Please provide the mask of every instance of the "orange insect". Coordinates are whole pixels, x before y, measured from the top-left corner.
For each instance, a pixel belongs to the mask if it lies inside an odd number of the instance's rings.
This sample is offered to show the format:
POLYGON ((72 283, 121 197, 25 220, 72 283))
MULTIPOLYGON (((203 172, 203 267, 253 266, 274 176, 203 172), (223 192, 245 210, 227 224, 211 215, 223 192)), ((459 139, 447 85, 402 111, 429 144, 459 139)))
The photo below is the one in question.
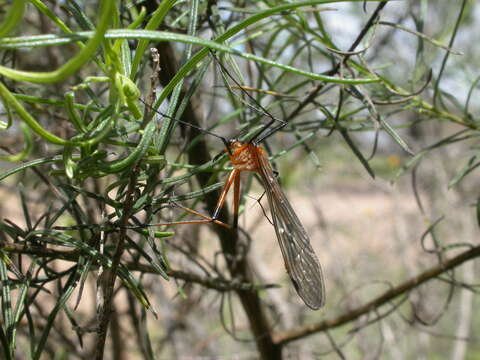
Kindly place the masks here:
POLYGON ((235 227, 237 222, 240 197, 240 175, 242 171, 251 171, 259 173, 267 196, 275 230, 284 260, 285 266, 298 294, 309 308, 316 310, 323 306, 325 302, 325 287, 321 267, 317 257, 310 243, 310 239, 280 186, 263 147, 252 142, 243 143, 233 139, 226 150, 234 167, 225 184, 214 213, 211 219, 205 221, 216 221, 221 208, 225 201, 228 192, 233 182, 234 188, 234 209, 235 227))
POLYGON ((212 216, 206 216, 194 210, 181 206, 186 211, 203 218, 199 220, 189 220, 173 222, 165 224, 151 224, 155 225, 171 225, 208 223, 212 222, 225 227, 230 227, 218 218, 232 184, 234 188, 234 227, 237 228, 240 198, 240 176, 242 171, 249 171, 256 172, 260 175, 268 200, 275 230, 283 257, 286 269, 293 283, 298 294, 307 306, 314 310, 321 308, 325 303, 325 286, 321 266, 313 249, 308 235, 280 186, 263 147, 259 145, 253 140, 243 143, 237 140, 225 141, 227 145, 226 151, 234 168, 230 173, 226 181, 212 216))
MULTIPOLYGON (((298 294, 307 306, 316 311, 325 304, 325 286, 320 263, 310 243, 309 237, 287 198, 282 190, 268 159, 267 153, 259 144, 268 137, 285 126, 287 122, 277 119, 251 97, 248 93, 244 91, 247 97, 256 103, 263 114, 268 116, 272 119, 248 142, 241 142, 237 140, 228 141, 220 136, 178 119, 173 119, 185 125, 190 126, 221 139, 226 146, 225 152, 227 153, 234 168, 229 175, 224 186, 212 217, 206 216, 194 210, 180 206, 185 210, 202 218, 201 220, 189 220, 157 225, 195 224, 212 222, 222 226, 230 227, 218 219, 220 211, 226 200, 227 195, 233 183, 234 186, 234 228, 238 226, 238 218, 240 198, 240 175, 242 171, 251 171, 259 174, 266 192, 273 220, 274 227, 284 260, 285 266, 298 294), (271 128, 273 124, 278 121, 282 124, 271 128)), ((240 84, 230 75, 225 67, 211 54, 226 74, 241 88, 240 84)), ((161 113, 156 110, 161 115, 170 117, 161 113)))

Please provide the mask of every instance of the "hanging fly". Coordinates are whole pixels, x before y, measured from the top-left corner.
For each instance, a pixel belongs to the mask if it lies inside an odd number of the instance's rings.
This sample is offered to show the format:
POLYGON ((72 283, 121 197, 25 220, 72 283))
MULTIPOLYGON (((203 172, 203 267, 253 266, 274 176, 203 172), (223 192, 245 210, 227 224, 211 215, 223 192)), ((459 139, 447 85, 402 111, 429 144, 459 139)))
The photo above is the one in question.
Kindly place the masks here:
POLYGON ((317 257, 311 245, 310 240, 304 228, 279 184, 263 147, 252 142, 243 143, 232 139, 227 150, 231 161, 234 168, 230 174, 226 182, 213 217, 214 220, 224 202, 229 189, 234 183, 234 212, 236 220, 238 215, 240 184, 240 175, 242 171, 253 171, 259 174, 266 192, 278 241, 283 257, 286 269, 293 283, 298 294, 309 308, 316 310, 323 306, 325 302, 325 287, 321 267, 317 257))
MULTIPOLYGON (((267 195, 268 200, 275 230, 287 272, 292 281, 297 292, 307 306, 315 310, 321 308, 325 303, 325 286, 320 263, 310 243, 310 239, 308 235, 279 184, 268 158, 266 151, 259 144, 271 135, 285 126, 286 122, 276 118, 272 115, 247 92, 243 88, 230 74, 220 61, 212 54, 214 58, 222 69, 251 100, 255 102, 259 109, 254 108, 271 119, 256 135, 247 142, 243 142, 236 140, 229 141, 222 137, 178 119, 171 119, 188 126, 191 126, 221 139, 226 146, 225 151, 228 155, 233 166, 233 170, 229 174, 211 217, 181 206, 184 210, 202 218, 197 220, 188 220, 173 222, 166 224, 150 224, 154 225, 170 225, 208 223, 212 222, 222 226, 229 227, 218 218, 232 184, 234 188, 234 227, 237 228, 240 199, 240 175, 242 171, 251 171, 259 174, 267 195), (276 121, 279 125, 273 126, 276 121)), ((162 116, 170 117, 155 110, 162 116)))

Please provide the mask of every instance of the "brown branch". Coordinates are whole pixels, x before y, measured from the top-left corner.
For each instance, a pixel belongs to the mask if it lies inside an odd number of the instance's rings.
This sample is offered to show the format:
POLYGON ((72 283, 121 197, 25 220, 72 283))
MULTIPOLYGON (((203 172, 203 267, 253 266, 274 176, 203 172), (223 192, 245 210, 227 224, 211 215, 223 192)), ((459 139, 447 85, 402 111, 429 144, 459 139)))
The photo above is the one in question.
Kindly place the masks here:
POLYGON ((335 328, 349 323, 389 302, 397 297, 405 294, 424 283, 458 266, 467 261, 480 256, 480 246, 477 246, 456 256, 449 260, 434 266, 385 292, 381 295, 367 303, 345 314, 340 315, 336 318, 323 321, 316 324, 312 324, 298 329, 276 334, 274 337, 276 343, 280 345, 284 345, 290 342, 298 340, 314 334, 335 328))
POLYGON ((136 186, 139 171, 137 163, 134 167, 130 176, 128 187, 125 198, 122 215, 120 222, 120 233, 116 238, 117 242, 112 261, 112 265, 109 269, 104 269, 104 273, 99 276, 97 287, 102 294, 103 304, 99 305, 98 314, 99 323, 97 331, 98 335, 95 347, 95 360, 103 360, 105 344, 113 306, 114 290, 117 274, 121 259, 125 249, 126 237, 128 221, 132 210, 135 198, 134 194, 136 186))
MULTIPOLYGON (((165 272, 169 277, 204 286, 204 287, 222 292, 233 291, 248 291, 255 292, 255 291, 279 287, 275 284, 257 284, 246 282, 241 282, 217 277, 207 276, 201 276, 191 273, 179 270, 171 269, 165 272)), ((77 262, 81 252, 77 250, 61 250, 51 249, 43 247, 27 246, 16 244, 0 244, 0 249, 8 253, 31 255, 41 258, 50 258, 67 261, 77 262)), ((136 271, 144 273, 158 274, 158 271, 152 266, 135 262, 128 262, 124 265, 131 271, 136 271)), ((92 265, 98 265, 95 261, 92 265)))
MULTIPOLYGON (((167 275, 173 278, 186 281, 186 282, 199 284, 207 288, 213 289, 221 292, 234 291, 247 291, 254 292, 265 289, 279 287, 275 284, 257 284, 246 282, 242 282, 207 276, 208 277, 202 277, 198 275, 178 270, 167 270, 167 275)), ((153 267, 146 265, 135 263, 128 263, 127 266, 129 270, 153 273, 158 273, 153 267)))

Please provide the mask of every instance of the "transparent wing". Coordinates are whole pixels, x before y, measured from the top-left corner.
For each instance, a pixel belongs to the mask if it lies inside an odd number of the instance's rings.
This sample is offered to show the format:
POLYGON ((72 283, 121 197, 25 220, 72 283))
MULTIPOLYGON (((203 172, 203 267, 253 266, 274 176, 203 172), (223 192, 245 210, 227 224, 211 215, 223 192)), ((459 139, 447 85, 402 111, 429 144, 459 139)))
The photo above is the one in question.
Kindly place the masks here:
POLYGON ((315 310, 323 306, 325 302, 325 287, 321 267, 317 257, 313 249, 310 244, 310 240, 305 230, 281 188, 274 174, 268 159, 265 154, 261 153, 257 156, 260 164, 260 173, 264 182, 271 211, 274 225, 277 237, 284 260, 287 271, 295 287, 298 294, 307 306, 315 310))

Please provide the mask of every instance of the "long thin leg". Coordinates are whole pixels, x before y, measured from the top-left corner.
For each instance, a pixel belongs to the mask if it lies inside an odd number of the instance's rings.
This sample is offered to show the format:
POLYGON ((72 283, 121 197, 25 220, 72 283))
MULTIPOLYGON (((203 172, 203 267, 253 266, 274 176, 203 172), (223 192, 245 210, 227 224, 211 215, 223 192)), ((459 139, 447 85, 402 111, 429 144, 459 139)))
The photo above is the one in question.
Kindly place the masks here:
POLYGON ((235 168, 232 171, 229 175, 223 189, 216 206, 212 219, 216 220, 217 219, 220 211, 225 203, 226 197, 231 186, 234 181, 234 179, 239 175, 236 175, 240 173, 240 170, 235 168))
POLYGON ((193 224, 200 224, 213 222, 214 223, 222 226, 227 228, 231 227, 227 224, 223 223, 223 222, 211 217, 200 213, 195 210, 185 207, 179 204, 175 204, 181 208, 185 211, 200 217, 204 219, 192 220, 186 220, 173 222, 163 223, 148 224, 148 226, 165 226, 172 225, 193 224))
POLYGON ((233 201, 234 210, 233 214, 234 214, 233 224, 233 228, 237 228, 238 226, 239 205, 240 201, 240 171, 238 171, 235 176, 234 181, 234 203, 233 201))
POLYGON ((281 120, 274 118, 274 119, 267 123, 260 132, 255 135, 255 137, 250 140, 256 144, 258 144, 265 140, 265 139, 269 137, 276 132, 280 130, 287 125, 287 121, 281 120), (270 128, 274 123, 276 121, 282 121, 279 125, 272 128, 270 128), (265 131, 269 128, 271 129, 267 132, 265 131), (260 135, 263 133, 262 137, 260 135))
POLYGON ((229 72, 226 68, 216 56, 214 52, 210 51, 211 55, 222 70, 239 88, 247 97, 257 105, 263 114, 267 116, 271 119, 250 141, 257 144, 260 143, 267 138, 277 131, 281 129, 287 125, 287 122, 274 116, 266 109, 251 95, 247 91, 243 89, 243 87, 229 72), (271 128, 275 122, 280 122, 280 124, 271 128), (270 128, 270 132, 266 130, 270 128))
MULTIPOLYGON (((233 182, 235 182, 236 195, 235 202, 236 206, 235 211, 235 219, 238 219, 239 185, 240 173, 240 169, 233 169, 229 175, 220 196, 215 209, 214 213, 212 217, 202 214, 192 209, 183 206, 179 204, 176 205, 180 207, 185 211, 200 217, 204 219, 179 221, 164 223, 159 223, 144 225, 147 226, 167 226, 172 225, 193 224, 214 223, 222 226, 227 228, 231 227, 218 219, 218 215, 226 200, 227 195, 230 188, 233 182)), ((127 227, 130 228, 138 228, 138 226, 127 227)))
MULTIPOLYGON (((159 223, 144 225, 147 226, 167 226, 172 225, 193 224, 214 223, 222 226, 227 228, 231 227, 218 219, 218 215, 226 200, 227 195, 231 186, 235 181, 235 219, 238 219, 238 210, 240 178, 240 169, 233 169, 229 175, 220 196, 215 209, 214 213, 212 217, 202 214, 192 209, 183 206, 179 204, 176 205, 180 207, 185 211, 200 217, 204 219, 179 221, 164 223, 159 223)), ((129 228, 138 228, 138 226, 126 227, 129 228)))

